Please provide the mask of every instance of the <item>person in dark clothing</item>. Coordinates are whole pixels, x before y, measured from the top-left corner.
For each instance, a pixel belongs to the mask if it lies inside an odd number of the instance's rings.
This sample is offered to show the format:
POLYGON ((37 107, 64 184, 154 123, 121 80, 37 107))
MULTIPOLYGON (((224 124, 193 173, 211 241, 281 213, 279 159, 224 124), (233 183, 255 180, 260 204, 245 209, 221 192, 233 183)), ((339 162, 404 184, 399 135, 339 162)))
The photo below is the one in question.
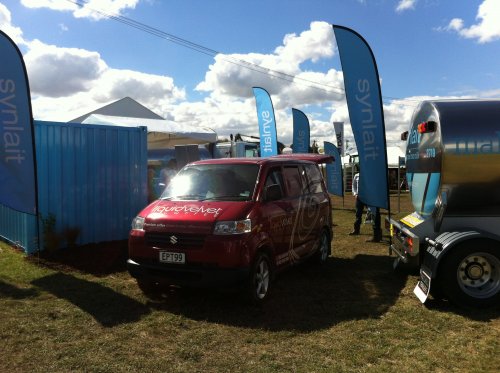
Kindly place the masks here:
MULTIPOLYGON (((348 235, 359 235, 360 231, 363 213, 365 207, 367 207, 365 203, 360 199, 358 194, 359 190, 359 172, 354 175, 352 186, 352 192, 355 198, 356 204, 356 216, 353 229, 348 235)), ((380 242, 382 239, 381 220, 380 215, 380 211, 378 207, 371 207, 372 210, 373 237, 366 242, 380 242)))

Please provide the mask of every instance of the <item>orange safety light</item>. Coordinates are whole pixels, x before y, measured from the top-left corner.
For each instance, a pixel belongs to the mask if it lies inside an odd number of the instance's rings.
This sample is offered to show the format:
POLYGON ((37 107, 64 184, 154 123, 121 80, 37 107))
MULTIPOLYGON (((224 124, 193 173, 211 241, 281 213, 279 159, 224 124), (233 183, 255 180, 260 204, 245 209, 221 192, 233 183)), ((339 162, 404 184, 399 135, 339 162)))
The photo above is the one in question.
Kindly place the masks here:
POLYGON ((423 122, 419 124, 418 123, 417 130, 418 128, 418 133, 422 134, 423 133, 434 132, 436 131, 437 123, 433 121, 429 121, 427 122, 423 122))
POLYGON ((405 240, 410 252, 414 251, 413 250, 413 239, 410 237, 406 237, 406 239, 405 240))

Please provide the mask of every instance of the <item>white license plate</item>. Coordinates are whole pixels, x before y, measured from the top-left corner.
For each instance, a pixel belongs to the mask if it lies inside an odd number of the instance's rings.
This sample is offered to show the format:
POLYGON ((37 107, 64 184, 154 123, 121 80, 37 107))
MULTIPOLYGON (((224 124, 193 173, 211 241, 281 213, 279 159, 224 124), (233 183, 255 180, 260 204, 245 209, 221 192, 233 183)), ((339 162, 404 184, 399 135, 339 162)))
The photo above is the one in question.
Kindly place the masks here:
POLYGON ((424 303, 427 299, 430 293, 431 279, 429 275, 422 271, 421 273, 421 277, 418 282, 414 289, 414 293, 421 302, 424 303))
POLYGON ((185 253, 170 252, 164 251, 160 251, 159 254, 159 261, 163 263, 185 264, 185 253))

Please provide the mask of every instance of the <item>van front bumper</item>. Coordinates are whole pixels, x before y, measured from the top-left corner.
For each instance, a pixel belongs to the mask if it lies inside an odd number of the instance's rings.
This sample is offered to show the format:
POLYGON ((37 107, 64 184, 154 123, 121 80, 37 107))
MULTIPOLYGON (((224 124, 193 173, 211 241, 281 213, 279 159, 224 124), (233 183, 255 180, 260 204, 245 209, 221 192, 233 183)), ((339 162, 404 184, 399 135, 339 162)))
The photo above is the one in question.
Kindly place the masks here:
POLYGON ((249 268, 226 268, 210 267, 191 265, 188 266, 179 264, 165 264, 149 262, 141 262, 129 259, 127 261, 127 269, 131 276, 139 280, 155 281, 161 284, 177 285, 181 286, 202 288, 215 287, 228 287, 236 285, 248 279, 249 273, 249 268))

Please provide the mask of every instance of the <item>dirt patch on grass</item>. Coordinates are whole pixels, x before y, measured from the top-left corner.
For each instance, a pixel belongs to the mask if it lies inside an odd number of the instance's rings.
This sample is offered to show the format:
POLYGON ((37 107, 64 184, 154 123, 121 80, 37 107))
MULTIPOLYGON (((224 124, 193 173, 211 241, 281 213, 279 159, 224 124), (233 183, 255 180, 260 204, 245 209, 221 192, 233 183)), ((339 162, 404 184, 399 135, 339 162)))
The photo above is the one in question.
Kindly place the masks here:
POLYGON ((102 243, 82 245, 77 247, 60 249, 54 252, 42 251, 33 255, 27 256, 25 260, 59 271, 69 271, 76 270, 98 276, 103 276, 111 273, 124 271, 126 270, 127 250, 127 239, 120 241, 114 241, 102 243))

